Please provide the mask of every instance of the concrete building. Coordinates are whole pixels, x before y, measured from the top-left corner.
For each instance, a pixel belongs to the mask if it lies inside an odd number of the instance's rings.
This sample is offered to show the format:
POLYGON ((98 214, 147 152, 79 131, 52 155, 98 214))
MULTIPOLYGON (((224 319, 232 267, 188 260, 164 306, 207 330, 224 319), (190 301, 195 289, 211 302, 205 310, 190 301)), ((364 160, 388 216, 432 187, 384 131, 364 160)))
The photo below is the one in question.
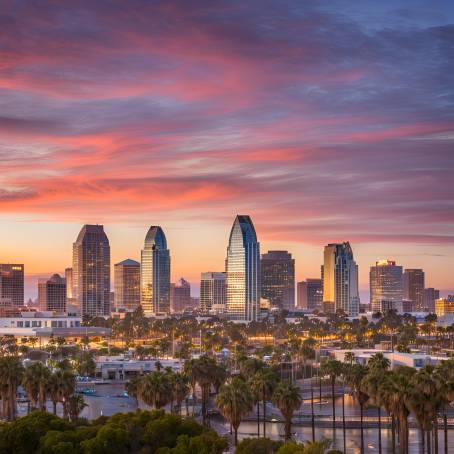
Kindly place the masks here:
POLYGON ((167 241, 161 226, 151 226, 147 233, 144 244, 144 248, 141 253, 141 305, 146 315, 164 315, 170 313, 170 252, 167 247, 167 241))
POLYGON ((200 306, 202 314, 222 314, 226 312, 226 272, 205 272, 201 273, 200 294, 200 306))
POLYGON ((370 268, 370 299, 372 312, 383 312, 389 309, 397 310, 398 312, 402 312, 403 288, 403 270, 402 266, 398 266, 395 261, 387 260, 376 261, 376 264, 370 268))
POLYGON ((170 303, 171 313, 181 313, 192 306, 191 293, 191 288, 190 283, 183 278, 182 278, 176 283, 172 283, 170 289, 170 303))
POLYGON ((240 321, 256 321, 259 315, 261 295, 261 289, 260 280, 261 276, 260 267, 260 247, 251 217, 244 215, 237 215, 234 222, 230 233, 226 264, 227 276, 227 314, 230 319, 240 321))
POLYGON ((428 288, 424 289, 424 310, 425 310, 431 313, 435 313, 435 301, 439 299, 440 298, 440 294, 439 290, 432 288, 428 288))
POLYGON ((67 290, 66 280, 58 274, 54 274, 48 279, 40 279, 38 283, 38 299, 39 309, 42 311, 53 311, 61 313, 66 312, 67 290))
POLYGON ((73 269, 71 268, 66 268, 65 270, 66 290, 66 295, 67 301, 71 301, 73 298, 73 269))
POLYGON ((359 306, 360 302, 358 290, 358 266, 354 260, 351 245, 347 242, 336 244, 329 244, 324 248, 323 280, 323 302, 324 310, 328 312, 344 311, 349 316, 357 316, 359 312, 359 306))
POLYGON ((0 298, 6 298, 10 299, 13 306, 24 306, 24 264, 0 264, 0 298))
POLYGON ((297 287, 297 308, 302 309, 314 310, 315 309, 321 309, 323 301, 323 285, 321 279, 313 278, 309 278, 305 281, 298 282, 297 287))
POLYGON ((295 307, 295 261, 287 251, 267 251, 269 252, 261 255, 261 298, 269 301, 272 308, 276 308, 288 310, 293 310, 295 307))
POLYGON ((97 327, 86 327, 81 325, 83 319, 78 316, 69 316, 65 314, 56 314, 50 311, 28 311, 22 312, 19 316, 9 317, 0 317, 0 336, 13 336, 18 339, 26 337, 38 337, 40 345, 46 345, 50 338, 63 337, 73 340, 79 340, 85 337, 107 337, 111 335, 111 330, 107 328, 97 327))
POLYGON ((140 263, 131 259, 126 259, 114 265, 114 305, 116 313, 122 310, 130 312, 134 311, 140 304, 140 263))
POLYGON ((110 248, 109 241, 105 233, 102 225, 85 225, 81 230, 76 241, 73 245, 73 296, 78 307, 82 315, 95 316, 110 316, 110 248))
POLYGON ((435 312, 438 318, 439 317, 444 317, 451 314, 454 314, 454 295, 450 295, 446 298, 441 298, 436 300, 435 305, 435 312))
POLYGON ((424 271, 421 269, 406 269, 404 273, 404 299, 410 300, 414 302, 416 311, 424 311, 424 298, 425 280, 424 271))

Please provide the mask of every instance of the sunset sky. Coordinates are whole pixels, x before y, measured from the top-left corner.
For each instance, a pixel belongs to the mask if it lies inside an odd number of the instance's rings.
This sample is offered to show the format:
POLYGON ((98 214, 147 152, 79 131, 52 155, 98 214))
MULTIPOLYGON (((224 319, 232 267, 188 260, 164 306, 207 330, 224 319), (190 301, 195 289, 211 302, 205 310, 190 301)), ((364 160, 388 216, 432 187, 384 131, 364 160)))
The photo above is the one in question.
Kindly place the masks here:
POLYGON ((367 302, 368 269, 377 259, 390 258, 407 267, 424 267, 427 286, 454 290, 454 2, 450 1, 233 1, 20 1, 0 0, 0 262, 24 262, 28 276, 27 297, 36 294, 35 277, 61 271, 71 264, 71 247, 83 223, 103 223, 111 244, 112 264, 126 258, 138 259, 149 224, 162 225, 171 251, 173 280, 183 276, 197 286, 201 271, 222 271, 229 232, 236 213, 251 215, 263 250, 287 249, 296 257, 297 278, 318 277, 325 243, 349 240, 360 268, 362 295, 367 302))

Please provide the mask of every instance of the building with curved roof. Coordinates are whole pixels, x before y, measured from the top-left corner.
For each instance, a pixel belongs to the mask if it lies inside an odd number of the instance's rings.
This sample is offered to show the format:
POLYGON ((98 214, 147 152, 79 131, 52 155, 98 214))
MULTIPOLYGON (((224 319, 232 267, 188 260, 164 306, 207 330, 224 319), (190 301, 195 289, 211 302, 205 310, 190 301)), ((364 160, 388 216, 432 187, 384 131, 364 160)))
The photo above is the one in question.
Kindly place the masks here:
POLYGON ((257 320, 260 308, 260 245, 258 242, 254 226, 250 217, 245 215, 237 215, 234 222, 231 230, 227 252, 226 270, 227 274, 227 314, 232 320, 249 321, 257 320))
POLYGON ((141 298, 141 304, 145 314, 149 315, 168 314, 170 311, 170 253, 168 249, 165 234, 160 226, 151 226, 148 231, 145 240, 143 249, 141 253, 141 276, 140 280, 141 298))

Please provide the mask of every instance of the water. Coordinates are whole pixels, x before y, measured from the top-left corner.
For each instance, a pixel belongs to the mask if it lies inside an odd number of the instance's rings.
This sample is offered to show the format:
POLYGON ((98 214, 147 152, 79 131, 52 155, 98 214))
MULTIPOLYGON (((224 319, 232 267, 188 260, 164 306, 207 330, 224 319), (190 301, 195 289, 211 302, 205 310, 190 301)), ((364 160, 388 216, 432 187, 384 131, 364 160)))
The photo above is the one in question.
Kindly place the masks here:
MULTIPOLYGON (((106 384, 95 386, 96 392, 95 396, 83 395, 87 406, 83 411, 81 416, 91 420, 103 415, 110 416, 119 412, 128 412, 137 410, 137 403, 135 399, 130 397, 122 397, 124 390, 124 384, 106 384)), ((315 419, 323 422, 326 427, 315 427, 315 440, 326 438, 333 441, 332 447, 343 451, 343 429, 338 427, 333 431, 330 422, 332 407, 331 399, 323 398, 321 405, 317 402, 314 406, 315 419)), ((353 454, 360 453, 360 430, 356 428, 346 428, 346 442, 347 454, 353 454)), ((365 428, 364 433, 365 453, 378 453, 378 428, 365 428)), ((250 420, 241 423, 239 430, 239 438, 255 437, 257 433, 257 423, 251 413, 250 420)), ((312 427, 294 424, 292 430, 294 439, 301 442, 312 440, 312 427)), ((282 422, 268 422, 266 426, 267 436, 274 439, 283 439, 284 430, 282 422)), ((359 419, 359 407, 351 396, 346 395, 345 402, 345 417, 359 419)), ((411 427, 409 437, 409 454, 420 453, 420 431, 411 427)), ((392 453, 390 430, 382 428, 382 453, 392 453)), ((214 417, 212 421, 212 427, 222 435, 227 434, 230 426, 219 417, 214 417)), ((306 421, 311 412, 310 402, 304 393, 305 400, 299 412, 295 413, 295 421, 303 417, 306 421)), ((336 421, 342 421, 342 403, 341 398, 336 398, 336 421)), ((364 410, 364 420, 374 419, 378 413, 374 407, 364 410)), ((267 415, 271 418, 281 419, 280 413, 268 403, 267 410, 267 415)), ((451 428, 448 432, 449 453, 454 453, 454 436, 451 428)), ((439 429, 439 454, 444 453, 444 431, 439 429)), ((19 407, 19 414, 23 415, 27 410, 23 407, 19 407)), ((145 409, 150 408, 140 402, 139 407, 145 409)), ((52 412, 52 405, 48 401, 48 410, 52 412)), ((61 405, 58 404, 58 414, 61 415, 61 405)), ((451 408, 450 418, 454 413, 451 408)), ((183 413, 185 407, 183 403, 183 413)), ((260 428, 262 432, 262 422, 260 428)))

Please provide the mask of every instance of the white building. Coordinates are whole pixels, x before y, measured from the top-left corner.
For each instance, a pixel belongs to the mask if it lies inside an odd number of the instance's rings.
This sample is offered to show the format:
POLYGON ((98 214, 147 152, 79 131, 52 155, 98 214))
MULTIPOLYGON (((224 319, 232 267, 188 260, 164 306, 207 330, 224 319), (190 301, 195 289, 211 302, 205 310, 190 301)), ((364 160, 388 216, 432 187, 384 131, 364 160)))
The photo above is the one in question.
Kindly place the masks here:
POLYGON ((79 338, 86 337, 104 337, 110 335, 111 330, 107 328, 97 327, 86 327, 82 326, 82 317, 63 314, 57 314, 49 311, 43 312, 38 312, 30 311, 28 312, 22 312, 18 317, 0 317, 0 336, 10 335, 17 338, 30 337, 38 337, 40 340, 40 344, 46 344, 51 337, 79 338))

